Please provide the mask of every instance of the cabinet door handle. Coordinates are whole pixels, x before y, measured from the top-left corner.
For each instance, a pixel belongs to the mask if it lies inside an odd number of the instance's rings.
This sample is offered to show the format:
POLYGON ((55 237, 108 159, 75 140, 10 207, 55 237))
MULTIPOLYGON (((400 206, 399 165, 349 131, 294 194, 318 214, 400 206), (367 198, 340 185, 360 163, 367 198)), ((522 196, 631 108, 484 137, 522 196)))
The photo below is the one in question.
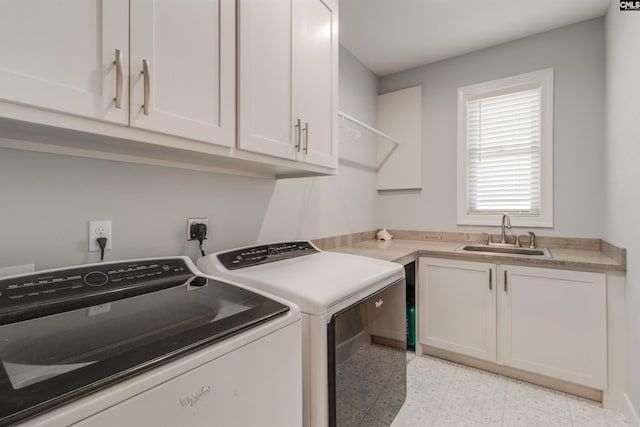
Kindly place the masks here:
POLYGON ((489 269, 489 290, 492 291, 492 269, 489 269))
POLYGON ((144 94, 143 109, 144 115, 149 115, 150 88, 149 64, 148 60, 145 59, 142 61, 143 67, 142 73, 144 77, 144 94))
POLYGON ((115 60, 114 60, 116 75, 116 88, 114 102, 115 100, 115 108, 121 109, 122 98, 123 82, 122 56, 122 51, 119 49, 115 49, 115 60))
POLYGON ((506 293, 508 292, 507 288, 508 290, 507 281, 507 272, 505 269, 504 274, 504 292, 506 293))
POLYGON ((308 147, 309 129, 308 122, 305 122, 305 125, 303 129, 302 130, 304 133, 304 142, 305 142, 303 150, 304 154, 307 154, 308 152, 308 147))
POLYGON ((295 147, 296 151, 300 151, 301 128, 301 121, 298 117, 295 127, 296 131, 296 140, 295 147))

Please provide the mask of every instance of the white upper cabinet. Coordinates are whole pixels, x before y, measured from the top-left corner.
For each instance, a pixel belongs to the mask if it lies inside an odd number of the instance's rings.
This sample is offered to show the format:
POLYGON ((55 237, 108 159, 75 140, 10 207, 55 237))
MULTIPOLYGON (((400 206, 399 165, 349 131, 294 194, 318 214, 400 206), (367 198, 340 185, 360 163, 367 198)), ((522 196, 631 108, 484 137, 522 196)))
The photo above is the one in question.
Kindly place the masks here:
POLYGON ((239 13, 239 148, 279 157, 299 160, 326 167, 337 168, 337 136, 338 43, 337 34, 338 4, 332 1, 308 0, 240 0, 239 13))
POLYGON ((336 0, 0 0, 0 147, 225 173, 238 173, 271 178, 331 174, 337 169, 338 12, 336 0), (241 27, 237 33, 238 14, 241 27))
POLYGON ((6 101, 102 120, 181 137, 229 146, 235 145, 235 2, 231 0, 185 0, 178 2, 167 0, 111 0, 107 1, 69 0, 52 1, 34 0, 11 0, 0 3, 0 99, 6 101), (143 74, 143 62, 148 68, 143 74))
POLYGON ((183 0, 178 2, 169 0, 136 0, 131 2, 131 126, 203 141, 230 146, 235 144, 235 2, 228 0, 183 0))
POLYGON ((293 160, 296 156, 294 144, 294 130, 291 124, 292 118, 291 58, 292 54, 291 0, 240 0, 239 5, 238 35, 239 55, 239 98, 239 148, 264 153, 293 160))
POLYGON ((305 162, 332 167, 337 167, 337 127, 338 71, 337 4, 328 1, 312 0, 294 0, 294 26, 297 30, 298 37, 294 40, 293 81, 294 95, 293 102, 294 120, 301 120, 300 151, 305 162))
POLYGON ((129 0, 59 0, 53 1, 31 0, 3 0, 0 4, 0 100, 6 101, 123 124, 128 124, 129 0), (119 107, 115 107, 117 96, 119 107))

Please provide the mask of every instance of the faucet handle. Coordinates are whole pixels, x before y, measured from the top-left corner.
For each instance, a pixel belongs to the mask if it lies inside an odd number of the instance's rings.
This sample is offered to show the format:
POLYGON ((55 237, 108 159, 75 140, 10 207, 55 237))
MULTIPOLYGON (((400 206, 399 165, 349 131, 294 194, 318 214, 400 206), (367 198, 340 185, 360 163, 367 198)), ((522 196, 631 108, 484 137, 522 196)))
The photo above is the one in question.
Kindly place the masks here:
POLYGON ((530 231, 528 231, 529 239, 529 248, 533 249, 536 248, 536 236, 534 232, 530 231))
POLYGON ((487 233, 486 242, 485 240, 485 245, 489 246, 492 242, 491 234, 489 233, 487 233))
POLYGON ((520 240, 521 235, 516 235, 515 240, 515 245, 518 247, 522 247, 520 240))

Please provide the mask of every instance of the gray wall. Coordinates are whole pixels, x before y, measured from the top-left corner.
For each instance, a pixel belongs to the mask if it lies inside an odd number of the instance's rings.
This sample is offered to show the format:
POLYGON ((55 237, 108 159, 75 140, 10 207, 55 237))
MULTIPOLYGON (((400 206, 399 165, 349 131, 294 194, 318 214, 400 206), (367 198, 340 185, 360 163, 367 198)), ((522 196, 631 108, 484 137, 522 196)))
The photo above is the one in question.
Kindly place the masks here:
POLYGON ((606 149, 606 236, 613 243, 627 248, 626 303, 626 326, 628 349, 627 359, 628 395, 636 411, 640 411, 640 315, 640 193, 637 186, 640 181, 640 171, 637 166, 640 156, 640 133, 638 126, 640 115, 640 60, 637 43, 640 38, 640 13, 619 11, 617 2, 612 2, 606 16, 606 44, 607 52, 606 65, 607 114, 606 129, 607 142, 606 149))
POLYGON ((208 250, 220 249, 238 244, 249 244, 256 240, 269 199, 275 185, 274 181, 147 166, 4 149, 0 149, 0 266, 35 263, 37 269, 85 263, 98 260, 98 254, 87 252, 87 220, 108 219, 112 221, 113 249, 106 254, 106 260, 171 255, 197 256, 197 245, 186 242, 186 218, 205 216, 210 220, 210 239, 205 246, 208 250))
POLYGON ((603 19, 599 18, 482 50, 461 56, 383 77, 380 81, 379 94, 417 85, 423 85, 423 129, 422 142, 423 186, 421 191, 387 192, 380 194, 378 227, 447 231, 496 230, 490 227, 457 226, 456 221, 456 188, 457 88, 463 86, 550 67, 554 68, 555 108, 554 139, 554 229, 538 229, 539 234, 568 236, 601 237, 603 233, 604 172, 602 167, 604 151, 604 82, 605 60, 603 19))
MULTIPOLYGON (((0 149, 0 267, 34 263, 38 269, 85 263, 98 260, 98 253, 87 253, 87 220, 110 219, 113 225, 113 250, 107 252, 106 260, 173 255, 198 256, 197 245, 185 242, 186 218, 205 216, 210 220, 210 238, 205 244, 205 250, 211 251, 269 240, 306 239, 367 230, 375 227, 375 174, 367 165, 375 161, 375 145, 365 140, 341 147, 339 176, 278 181, 241 177, 4 149, 0 149)), ((340 49, 341 108, 366 120, 374 121, 377 78, 346 51, 340 49)))

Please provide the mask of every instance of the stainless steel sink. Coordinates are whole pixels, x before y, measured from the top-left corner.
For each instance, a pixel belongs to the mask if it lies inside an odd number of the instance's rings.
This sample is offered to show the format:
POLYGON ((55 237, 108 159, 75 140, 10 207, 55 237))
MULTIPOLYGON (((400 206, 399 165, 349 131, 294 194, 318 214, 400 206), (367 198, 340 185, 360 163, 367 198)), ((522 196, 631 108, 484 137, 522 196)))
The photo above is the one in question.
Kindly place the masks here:
POLYGON ((512 247, 485 245, 466 245, 456 249, 463 251, 487 253, 502 254, 523 256, 532 257, 551 258, 551 254, 547 248, 538 248, 512 247))

